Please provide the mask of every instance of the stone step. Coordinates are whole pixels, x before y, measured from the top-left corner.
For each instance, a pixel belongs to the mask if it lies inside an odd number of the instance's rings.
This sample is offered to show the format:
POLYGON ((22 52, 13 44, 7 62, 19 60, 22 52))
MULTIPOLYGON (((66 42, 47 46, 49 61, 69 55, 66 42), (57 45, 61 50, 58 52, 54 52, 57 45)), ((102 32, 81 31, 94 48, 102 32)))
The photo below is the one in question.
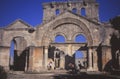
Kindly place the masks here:
POLYGON ((18 71, 10 71, 8 74, 8 75, 7 79, 55 79, 53 77, 55 76, 53 75, 61 74, 65 74, 68 72, 65 70, 52 70, 42 73, 26 72, 18 71))
POLYGON ((7 79, 53 79, 52 75, 54 74, 8 74, 7 79))

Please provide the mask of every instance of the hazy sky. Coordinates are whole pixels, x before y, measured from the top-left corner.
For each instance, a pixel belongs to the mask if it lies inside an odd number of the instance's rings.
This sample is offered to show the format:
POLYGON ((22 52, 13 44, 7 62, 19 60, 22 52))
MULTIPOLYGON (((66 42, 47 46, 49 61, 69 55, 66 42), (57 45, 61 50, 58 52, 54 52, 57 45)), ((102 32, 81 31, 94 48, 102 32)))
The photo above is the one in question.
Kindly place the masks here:
MULTIPOLYGON (((42 14, 43 16, 42 7, 42 3, 44 2, 53 1, 51 0, 0 0, 0 26, 5 26, 9 24, 17 19, 19 19, 19 18, 23 20, 33 26, 35 26, 39 24, 41 24, 42 20, 42 14)), ((99 4, 99 11, 100 21, 107 21, 111 18, 116 17, 114 16, 120 15, 120 0, 97 0, 97 1, 99 4)))

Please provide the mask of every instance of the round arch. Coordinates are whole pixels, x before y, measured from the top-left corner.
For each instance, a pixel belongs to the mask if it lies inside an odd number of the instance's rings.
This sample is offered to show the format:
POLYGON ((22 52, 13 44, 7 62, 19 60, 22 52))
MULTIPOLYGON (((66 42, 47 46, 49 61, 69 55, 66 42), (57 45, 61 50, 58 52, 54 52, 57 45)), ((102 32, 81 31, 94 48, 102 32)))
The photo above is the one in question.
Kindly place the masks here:
POLYGON ((23 37, 22 36, 16 36, 16 37, 13 37, 13 39, 11 40, 11 43, 13 41, 15 45, 15 49, 18 49, 19 48, 21 49, 22 48, 22 50, 25 50, 26 47, 27 47, 27 42, 26 39, 23 37), (20 45, 20 44, 22 44, 20 45), (23 45, 21 46, 21 45, 23 45))
POLYGON ((23 38, 25 37, 17 36, 15 37, 11 40, 10 51, 10 56, 9 63, 10 61, 9 66, 10 70, 20 71, 24 71, 25 69, 26 57, 26 53, 27 49, 26 51, 27 44, 25 39, 23 38), (19 60, 18 58, 19 55, 19 60))
POLYGON ((58 26, 59 28, 59 25, 68 23, 72 23, 80 27, 84 32, 85 33, 81 33, 85 35, 83 36, 86 36, 87 41, 88 39, 87 43, 88 41, 88 45, 92 45, 93 43, 93 42, 92 38, 91 33, 88 28, 87 25, 80 21, 80 20, 72 18, 65 18, 58 20, 54 22, 54 23, 50 25, 49 29, 53 30, 57 28, 58 26))
POLYGON ((54 37, 54 39, 53 39, 55 43, 65 43, 66 42, 66 38, 65 34, 61 33, 57 33, 54 37), (61 39, 60 41, 57 41, 56 37, 59 36, 61 37, 58 37, 58 40, 61 39))
POLYGON ((26 43, 26 46, 29 46, 29 41, 26 41, 31 38, 29 37, 25 37, 25 35, 28 36, 24 33, 17 33, 19 34, 12 32, 10 33, 5 35, 4 37, 4 41, 3 42, 5 46, 10 46, 11 42, 11 40, 12 40, 17 37, 21 37, 25 39, 26 43), (12 35, 12 36, 11 37, 11 35, 12 35), (24 35, 24 36, 23 37, 23 35, 24 35))
POLYGON ((72 40, 77 43, 87 43, 88 41, 88 39, 87 39, 85 34, 83 33, 77 33, 73 35, 73 39, 72 40), (78 37, 77 38, 77 36, 78 36, 78 37))
MULTIPOLYGON (((84 22, 81 22, 80 20, 74 18, 64 18, 57 20, 50 25, 47 31, 44 34, 43 36, 42 42, 44 42, 44 40, 43 40, 45 38, 48 37, 48 38, 52 38, 50 37, 50 34, 52 34, 52 31, 54 31, 55 29, 58 28, 60 25, 62 25, 62 24, 67 24, 68 23, 68 24, 71 24, 71 23, 76 25, 79 27, 84 31, 84 34, 86 37, 88 41, 88 45, 92 45, 93 44, 93 41, 90 30, 88 29, 88 26, 84 22), (51 33, 49 34, 49 33, 51 33), (48 35, 49 34, 49 35, 48 35)), ((66 39, 67 39, 67 38, 66 39)))

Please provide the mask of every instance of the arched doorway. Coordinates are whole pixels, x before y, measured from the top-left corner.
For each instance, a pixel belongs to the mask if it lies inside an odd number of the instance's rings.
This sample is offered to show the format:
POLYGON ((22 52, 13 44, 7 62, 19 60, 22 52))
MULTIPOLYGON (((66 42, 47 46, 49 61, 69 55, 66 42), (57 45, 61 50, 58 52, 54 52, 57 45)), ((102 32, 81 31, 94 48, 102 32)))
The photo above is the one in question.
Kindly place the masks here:
POLYGON ((52 62, 54 67, 54 69, 63 69, 64 67, 63 63, 64 65, 64 52, 60 49, 58 49, 62 46, 60 45, 64 45, 65 41, 66 41, 64 36, 60 34, 56 35, 53 41, 53 43, 51 43, 48 49, 48 60, 51 60, 48 62, 48 66, 50 62, 52 62), (61 65, 61 63, 62 63, 62 64, 61 65))
POLYGON ((9 64, 10 70, 14 70, 14 52, 16 44, 14 40, 12 40, 10 46, 10 59, 9 64))
POLYGON ((87 68, 87 61, 86 56, 86 52, 82 51, 78 51, 78 49, 75 53, 75 64, 76 68, 82 70, 87 68))
POLYGON ((26 63, 26 55, 27 51, 26 48, 27 44, 25 39, 22 37, 17 37, 13 38, 13 40, 11 41, 10 50, 10 62, 9 67, 10 65, 10 70, 19 71, 25 71, 26 63))
POLYGON ((82 68, 82 70, 87 68, 87 48, 86 44, 87 46, 87 41, 85 36, 82 34, 78 34, 77 36, 76 34, 75 41, 74 39, 75 43, 79 43, 77 44, 82 45, 84 46, 80 46, 79 49, 75 50, 75 56, 74 54, 75 64, 76 68, 81 70, 82 68))

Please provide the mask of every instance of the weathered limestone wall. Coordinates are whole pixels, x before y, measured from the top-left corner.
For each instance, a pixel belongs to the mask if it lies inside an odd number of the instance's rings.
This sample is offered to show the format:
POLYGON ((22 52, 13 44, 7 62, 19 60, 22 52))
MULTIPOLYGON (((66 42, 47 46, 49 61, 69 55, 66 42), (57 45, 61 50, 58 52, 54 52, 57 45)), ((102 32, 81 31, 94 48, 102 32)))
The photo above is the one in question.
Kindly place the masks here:
POLYGON ((10 47, 1 47, 0 45, 0 66, 2 66, 6 69, 4 70, 9 70, 9 64, 10 60, 9 62, 10 52, 10 47))
POLYGON ((43 64, 44 64, 43 59, 44 55, 43 57, 43 51, 44 53, 43 48, 44 47, 30 47, 29 58, 29 66, 28 71, 32 71, 39 72, 44 69, 43 64))
POLYGON ((27 25, 22 22, 20 21, 22 20, 17 20, 11 25, 10 25, 4 29, 3 28, 4 33, 3 31, 2 36, 3 36, 1 42, 2 40, 2 45, 5 46, 10 46, 12 40, 16 37, 22 37, 26 40, 27 46, 31 46, 29 45, 33 46, 34 45, 35 47, 36 44, 34 40, 35 40, 35 35, 36 33, 35 32, 31 33, 29 33, 29 28, 33 28, 27 25))
POLYGON ((82 2, 84 1, 79 2, 81 1, 77 2, 72 1, 70 2, 59 2, 45 3, 43 4, 44 14, 43 21, 46 22, 50 20, 55 18, 55 17, 59 15, 56 15, 56 10, 60 10, 59 11, 60 14, 64 12, 69 10, 70 11, 72 12, 73 9, 76 9, 76 14, 81 15, 81 9, 84 8, 86 13, 86 16, 84 17, 90 18, 92 20, 97 20, 98 22, 98 16, 99 18, 98 13, 98 2, 97 4, 94 0, 93 2, 91 1, 85 1, 85 3, 82 2))
POLYGON ((111 53, 112 55, 111 51, 111 47, 109 46, 103 46, 102 49, 102 70, 105 70, 110 68, 112 63, 112 61, 111 63, 112 57, 111 53))

